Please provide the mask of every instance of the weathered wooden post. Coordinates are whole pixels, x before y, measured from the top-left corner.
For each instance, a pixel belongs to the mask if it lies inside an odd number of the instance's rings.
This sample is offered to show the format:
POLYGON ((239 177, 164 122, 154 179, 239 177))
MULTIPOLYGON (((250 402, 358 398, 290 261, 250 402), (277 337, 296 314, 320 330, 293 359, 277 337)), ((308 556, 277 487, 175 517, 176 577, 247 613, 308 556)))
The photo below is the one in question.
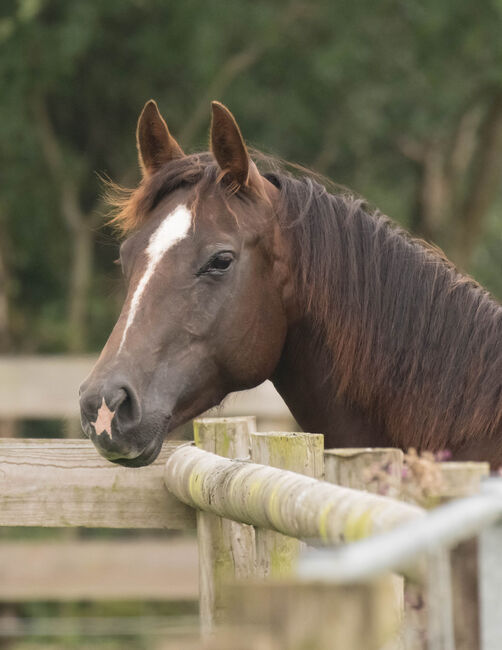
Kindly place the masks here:
MULTIPOLYGON (((451 587, 455 646, 456 650, 477 650, 481 647, 480 636, 479 592, 478 579, 478 542, 475 538, 460 544, 450 552, 451 572, 451 587)), ((466 497, 479 493, 482 479, 489 475, 489 464, 482 462, 442 462, 440 466, 442 480, 438 492, 434 494, 426 506, 434 506, 456 498, 466 497)))
MULTIPOLYGON (((477 559, 478 555, 476 538, 462 543, 452 550, 438 549, 429 555, 428 583, 422 591, 417 585, 409 585, 407 594, 410 600, 413 595, 422 605, 422 609, 417 611, 423 638, 441 648, 454 647, 458 650, 480 650, 479 624, 477 559)), ((489 474, 489 464, 481 462, 437 462, 425 459, 417 459, 409 465, 410 473, 406 480, 411 484, 412 501, 426 508, 430 509, 451 500, 471 496, 479 492, 482 479, 489 474), (414 473, 414 464, 422 466, 419 473, 414 473)))
POLYGON ((397 623, 394 610, 390 604, 394 598, 393 587, 388 578, 384 577, 367 583, 334 585, 316 582, 300 582, 295 580, 267 581, 234 586, 229 592, 231 620, 230 628, 215 648, 219 650, 303 650, 383 650, 395 633, 397 623))
MULTIPOLYGON (((206 580, 203 587, 209 596, 205 609, 206 629, 225 612, 225 603, 220 597, 222 583, 234 575, 240 576, 235 568, 234 556, 230 552, 233 543, 222 535, 222 517, 264 528, 298 539, 317 540, 326 545, 355 540, 392 529, 398 525, 424 516, 423 510, 390 498, 334 485, 294 472, 256 463, 229 459, 202 449, 186 445, 172 455, 165 467, 164 478, 167 488, 181 501, 202 511, 216 515, 216 525, 212 528, 205 527, 203 518, 199 533, 211 541, 205 547, 201 539, 202 553, 206 552, 208 569, 200 575, 206 580), (215 557, 222 559, 220 570, 215 564, 215 557)), ((252 567, 246 564, 247 569, 240 574, 243 578, 252 567)), ((224 451, 228 454, 229 446, 225 439, 224 451)), ((196 433, 200 445, 200 427, 196 433)))
MULTIPOLYGON (((251 458, 253 462, 300 473, 318 479, 323 479, 323 463, 324 438, 321 434, 272 432, 266 433, 256 432, 251 434, 251 458)), ((256 567, 258 576, 277 578, 291 575, 303 543, 297 540, 269 530, 257 528, 256 533, 256 567)))
MULTIPOLYGON (((341 449, 329 449, 324 452, 325 470, 325 480, 334 484, 392 497, 399 499, 404 452, 395 448, 343 448, 341 449)), ((395 615, 401 626, 404 618, 404 582, 402 577, 393 575, 389 581, 394 590, 392 599, 388 602, 393 607, 395 615)), ((404 640, 401 639, 402 635, 396 634, 395 642, 391 647, 395 649, 404 647, 404 640)))
POLYGON ((404 454, 400 449, 392 448, 345 448, 343 449, 327 449, 324 454, 325 472, 325 480, 332 483, 355 489, 363 490, 377 494, 398 498, 400 497, 402 467, 404 454))
MULTIPOLYGON (((500 550, 502 546, 502 522, 498 522, 482 532, 479 537, 479 589, 481 640, 483 650, 500 650, 502 635, 502 623, 500 597, 502 590, 502 566, 500 560, 500 550)), ((495 495, 500 499, 502 495, 502 477, 488 479, 482 487, 483 493, 495 495)))
MULTIPOLYGON (((224 619, 224 585, 236 578, 244 578, 252 576, 255 568, 255 533, 253 527, 218 517, 214 514, 197 511, 197 529, 199 552, 199 577, 201 630, 204 636, 210 633, 214 624, 224 619)), ((256 430, 255 417, 234 417, 232 418, 203 418, 194 421, 194 434, 195 444, 202 449, 229 458, 249 458, 250 434, 256 430)))

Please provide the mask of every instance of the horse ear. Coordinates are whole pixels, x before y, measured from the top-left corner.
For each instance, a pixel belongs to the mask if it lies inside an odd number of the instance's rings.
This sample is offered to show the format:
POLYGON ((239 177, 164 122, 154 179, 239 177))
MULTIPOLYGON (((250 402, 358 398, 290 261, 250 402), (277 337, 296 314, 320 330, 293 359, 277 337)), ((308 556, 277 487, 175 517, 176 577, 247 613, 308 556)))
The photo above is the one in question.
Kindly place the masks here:
POLYGON ((176 141, 171 135, 166 124, 159 111, 156 103, 152 98, 145 105, 138 119, 136 136, 138 152, 139 162, 144 177, 149 176, 159 169, 162 165, 174 159, 183 157, 184 153, 176 141))
POLYGON ((224 105, 216 101, 212 101, 211 149, 223 173, 228 174, 233 182, 239 186, 247 184, 248 180, 250 164, 250 160, 242 135, 235 119, 232 114, 224 105))

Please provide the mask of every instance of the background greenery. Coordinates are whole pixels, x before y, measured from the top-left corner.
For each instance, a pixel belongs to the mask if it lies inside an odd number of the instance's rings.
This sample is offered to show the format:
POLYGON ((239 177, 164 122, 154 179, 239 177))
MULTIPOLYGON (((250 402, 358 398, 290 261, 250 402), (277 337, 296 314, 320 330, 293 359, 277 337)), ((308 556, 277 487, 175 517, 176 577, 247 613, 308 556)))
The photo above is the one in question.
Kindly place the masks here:
POLYGON ((282 157, 308 165, 363 195, 373 204, 415 232, 438 243, 465 270, 502 297, 502 0, 443 0, 319 1, 279 0, 200 1, 132 0, 3 0, 0 21, 0 149, 2 153, 0 196, 0 349, 4 351, 55 352, 96 350, 104 343, 122 299, 119 272, 112 265, 118 246, 104 223, 99 173, 129 185, 138 181, 134 136, 136 120, 145 99, 156 97, 175 135, 187 151, 207 147, 210 99, 225 101, 237 117, 249 142, 282 157))

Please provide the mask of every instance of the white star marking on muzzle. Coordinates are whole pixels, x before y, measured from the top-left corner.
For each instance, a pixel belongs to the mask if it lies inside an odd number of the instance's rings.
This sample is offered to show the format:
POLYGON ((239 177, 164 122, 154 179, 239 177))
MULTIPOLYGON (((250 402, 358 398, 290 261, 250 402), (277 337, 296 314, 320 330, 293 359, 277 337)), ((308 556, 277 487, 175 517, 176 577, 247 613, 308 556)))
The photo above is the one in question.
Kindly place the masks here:
POLYGON ((112 438, 112 421, 116 411, 111 411, 107 405, 103 396, 102 402, 97 414, 97 418, 95 422, 91 423, 93 426, 97 435, 99 435, 105 432, 112 438))
POLYGON ((139 306, 141 298, 147 285, 157 266, 167 251, 177 243, 186 237, 192 222, 192 215, 190 211, 186 206, 180 204, 174 210, 166 216, 158 228, 150 237, 148 246, 146 249, 147 258, 148 262, 143 275, 137 285, 130 303, 127 320, 122 335, 117 354, 121 352, 129 329, 133 322, 139 306))

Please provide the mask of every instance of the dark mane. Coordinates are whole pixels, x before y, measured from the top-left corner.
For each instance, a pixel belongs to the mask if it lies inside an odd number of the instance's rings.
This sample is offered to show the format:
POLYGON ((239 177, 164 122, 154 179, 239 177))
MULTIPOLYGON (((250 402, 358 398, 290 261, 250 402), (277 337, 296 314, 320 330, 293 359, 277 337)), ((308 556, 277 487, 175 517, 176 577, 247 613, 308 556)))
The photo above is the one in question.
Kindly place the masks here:
POLYGON ((385 430, 396 445, 440 449, 459 445, 466 440, 495 435, 502 423, 502 307, 472 279, 458 272, 440 251, 409 235, 380 213, 367 211, 362 201, 346 195, 330 195, 324 187, 308 176, 298 178, 277 174, 271 178, 280 189, 282 206, 279 211, 284 230, 289 233, 296 268, 298 288, 327 346, 333 353, 333 366, 338 376, 338 397, 363 409, 374 423, 385 430))
MULTIPOLYGON (((292 173, 276 160, 255 153, 254 158, 262 172, 280 191, 279 220, 291 244, 298 290, 321 337, 333 354, 333 367, 338 380, 338 398, 362 408, 374 423, 386 431, 397 446, 417 446, 432 449, 460 446, 465 440, 494 436, 502 423, 502 307, 470 278, 459 273, 440 251, 410 236, 380 213, 368 210, 363 201, 347 193, 330 194, 314 175, 303 170, 292 173)), ((219 169, 210 153, 194 154, 171 162, 131 192, 112 186, 111 204, 117 211, 112 221, 124 234, 139 227, 150 211, 169 193, 182 186, 220 185, 219 169)))

